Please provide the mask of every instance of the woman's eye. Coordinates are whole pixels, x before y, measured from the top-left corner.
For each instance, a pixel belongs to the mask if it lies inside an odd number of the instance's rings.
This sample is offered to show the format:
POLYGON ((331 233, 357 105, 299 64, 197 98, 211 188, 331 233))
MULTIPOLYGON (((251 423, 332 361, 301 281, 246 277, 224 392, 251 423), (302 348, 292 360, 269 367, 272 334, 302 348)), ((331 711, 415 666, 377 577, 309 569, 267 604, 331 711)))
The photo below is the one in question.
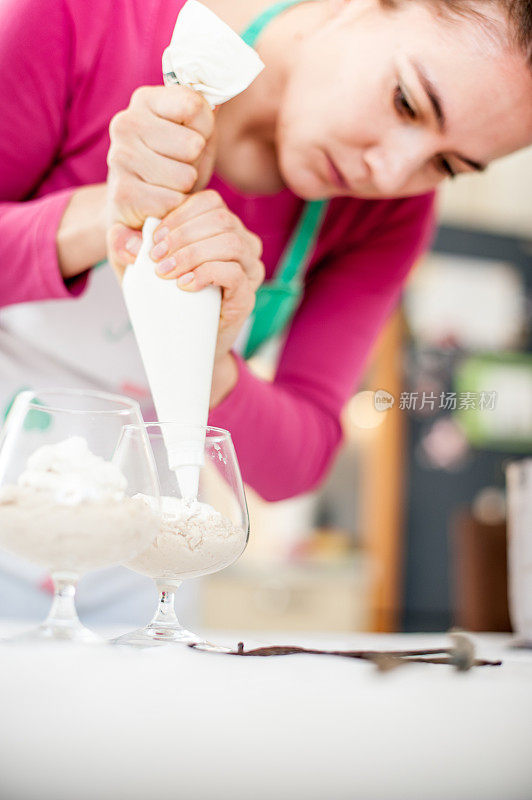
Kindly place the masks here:
POLYGON ((447 159, 443 157, 439 157, 437 163, 437 167, 439 171, 443 173, 447 176, 453 178, 458 174, 453 170, 453 169, 447 159))
POLYGON ((405 94, 400 85, 398 85, 394 92, 394 105, 399 114, 403 116, 405 115, 411 119, 416 119, 416 113, 410 104, 405 94))

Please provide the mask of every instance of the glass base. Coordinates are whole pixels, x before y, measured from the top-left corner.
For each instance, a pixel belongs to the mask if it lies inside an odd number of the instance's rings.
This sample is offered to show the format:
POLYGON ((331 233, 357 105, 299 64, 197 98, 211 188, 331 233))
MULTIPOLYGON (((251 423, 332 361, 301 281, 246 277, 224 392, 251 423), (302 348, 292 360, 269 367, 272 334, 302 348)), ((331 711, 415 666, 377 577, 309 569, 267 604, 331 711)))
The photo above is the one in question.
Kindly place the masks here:
MULTIPOLYGON (((195 648, 217 652, 217 646, 205 640, 200 636, 192 632, 181 627, 172 627, 154 624, 152 623, 144 628, 129 632, 111 640, 111 644, 141 647, 149 647, 168 644, 194 645, 195 648)), ((223 648, 219 652, 227 652, 229 648, 223 648)))
POLYGON ((232 648, 226 646, 214 644, 210 642, 204 641, 193 645, 193 649, 203 651, 217 653, 221 653, 225 654, 233 652, 232 648))
POLYGON ((104 639, 84 626, 77 619, 76 622, 71 624, 62 624, 58 623, 52 624, 45 622, 39 626, 24 633, 3 641, 14 643, 57 641, 68 641, 76 643, 91 644, 100 644, 104 643, 104 639))

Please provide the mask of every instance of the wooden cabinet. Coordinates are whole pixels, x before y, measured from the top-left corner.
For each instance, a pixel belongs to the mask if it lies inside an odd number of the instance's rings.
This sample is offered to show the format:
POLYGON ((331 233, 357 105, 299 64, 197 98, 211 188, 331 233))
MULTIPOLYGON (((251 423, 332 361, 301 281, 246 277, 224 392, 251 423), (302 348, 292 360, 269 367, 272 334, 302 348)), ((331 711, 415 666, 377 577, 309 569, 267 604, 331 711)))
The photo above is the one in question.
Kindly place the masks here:
POLYGON ((382 632, 392 632, 399 629, 402 606, 402 572, 405 513, 405 481, 407 477, 406 445, 406 421, 405 412, 400 410, 399 405, 403 383, 402 350, 404 331, 404 324, 401 312, 397 311, 391 318, 379 337, 373 356, 367 382, 367 388, 374 391, 384 389, 394 397, 394 406, 380 413, 384 415, 383 423, 376 428, 367 443, 364 454, 364 469, 362 482, 363 512, 362 528, 366 551, 370 561, 375 567, 370 577, 369 597, 371 630, 382 632))

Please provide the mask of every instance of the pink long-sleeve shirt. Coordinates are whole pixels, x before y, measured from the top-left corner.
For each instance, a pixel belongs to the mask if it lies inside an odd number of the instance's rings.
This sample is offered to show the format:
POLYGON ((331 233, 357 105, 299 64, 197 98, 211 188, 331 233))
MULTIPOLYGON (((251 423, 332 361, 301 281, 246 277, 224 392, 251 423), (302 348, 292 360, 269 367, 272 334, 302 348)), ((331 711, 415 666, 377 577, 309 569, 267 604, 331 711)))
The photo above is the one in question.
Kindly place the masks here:
MULTIPOLYGON (((161 84, 161 56, 185 0, 2 0, 0 7, 0 279, 0 306, 52 298, 68 298, 83 291, 85 283, 83 276, 65 285, 57 265, 56 231, 72 193, 79 186, 105 181, 107 172, 108 128, 112 115, 126 107, 136 86, 161 84)), ((309 490, 321 480, 341 439, 340 410, 354 389, 375 336, 397 300, 406 275, 430 237, 433 203, 432 194, 400 200, 370 201, 340 198, 331 200, 307 274, 303 300, 289 329, 273 383, 258 379, 239 358, 239 377, 235 388, 210 415, 209 423, 231 430, 245 481, 267 499, 280 499, 309 490)), ((273 196, 245 196, 214 176, 211 184, 248 228, 263 240, 266 279, 271 278, 303 204, 288 188, 273 196)))

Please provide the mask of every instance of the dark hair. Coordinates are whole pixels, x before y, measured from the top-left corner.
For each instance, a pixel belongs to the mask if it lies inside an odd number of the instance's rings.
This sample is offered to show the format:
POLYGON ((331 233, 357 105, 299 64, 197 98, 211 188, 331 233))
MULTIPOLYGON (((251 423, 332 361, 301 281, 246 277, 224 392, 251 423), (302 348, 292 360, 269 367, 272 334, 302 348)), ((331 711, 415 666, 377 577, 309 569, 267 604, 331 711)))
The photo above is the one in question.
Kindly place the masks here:
POLYGON ((528 64, 532 66, 532 0, 499 0, 499 3, 505 8, 510 24, 510 28, 513 40, 526 56, 528 64))
MULTIPOLYGON (((440 12, 465 16, 473 16, 481 20, 486 18, 483 12, 482 6, 498 6, 504 10, 508 21, 509 29, 509 42, 515 46, 525 55, 528 64, 532 69, 532 0, 429 0, 440 12)), ((414 0, 380 0, 382 7, 395 8, 402 2, 410 2, 414 0)))

